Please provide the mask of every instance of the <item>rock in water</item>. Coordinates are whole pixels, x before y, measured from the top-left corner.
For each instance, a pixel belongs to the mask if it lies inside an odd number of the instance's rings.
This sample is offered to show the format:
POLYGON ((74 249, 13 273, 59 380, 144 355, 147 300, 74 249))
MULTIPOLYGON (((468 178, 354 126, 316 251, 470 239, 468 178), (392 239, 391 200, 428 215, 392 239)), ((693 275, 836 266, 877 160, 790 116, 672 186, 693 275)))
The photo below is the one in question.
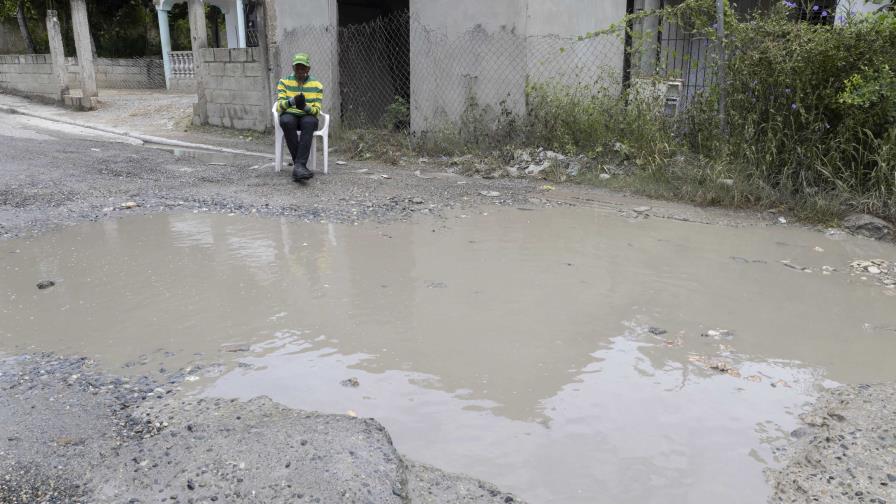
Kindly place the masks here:
POLYGON ((38 289, 43 290, 50 288, 54 286, 55 286, 55 282, 51 280, 45 280, 38 282, 36 285, 38 289))
POLYGON ((355 388, 360 386, 360 382, 359 382, 358 378, 354 377, 347 379, 340 382, 342 386, 355 388))
POLYGON ((844 219, 843 224, 847 229, 856 234, 875 239, 882 239, 893 238, 896 234, 892 225, 881 219, 867 214, 853 214, 844 219))

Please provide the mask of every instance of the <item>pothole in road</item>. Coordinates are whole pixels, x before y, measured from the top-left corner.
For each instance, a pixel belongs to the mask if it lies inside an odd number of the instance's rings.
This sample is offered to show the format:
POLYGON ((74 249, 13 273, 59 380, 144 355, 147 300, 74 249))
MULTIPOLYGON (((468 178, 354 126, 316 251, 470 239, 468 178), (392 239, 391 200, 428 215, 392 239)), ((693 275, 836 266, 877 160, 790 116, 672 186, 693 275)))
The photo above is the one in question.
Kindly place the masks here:
POLYGON ((797 425, 796 416, 824 385, 896 379, 892 289, 850 273, 853 260, 896 259, 896 248, 876 242, 773 227, 736 229, 653 219, 629 219, 590 209, 555 209, 532 212, 490 208, 487 212, 434 228, 427 219, 403 224, 356 226, 300 223, 251 217, 186 214, 155 215, 85 224, 32 240, 0 242, 0 352, 53 351, 91 356, 107 367, 174 378, 193 393, 247 399, 261 394, 296 408, 374 417, 387 426, 399 450, 416 460, 488 480, 533 502, 756 502, 769 492, 762 470, 776 464, 775 451, 797 425), (39 290, 38 281, 55 282, 39 290))

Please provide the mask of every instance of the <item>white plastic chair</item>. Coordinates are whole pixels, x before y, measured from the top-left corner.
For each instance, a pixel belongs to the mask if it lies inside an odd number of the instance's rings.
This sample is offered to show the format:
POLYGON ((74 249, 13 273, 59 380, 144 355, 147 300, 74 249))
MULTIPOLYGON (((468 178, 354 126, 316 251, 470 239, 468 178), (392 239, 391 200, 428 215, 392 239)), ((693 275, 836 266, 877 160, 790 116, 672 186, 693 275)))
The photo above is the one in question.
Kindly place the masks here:
MULTIPOLYGON (((313 133, 311 152, 311 163, 313 169, 317 170, 317 160, 316 137, 321 137, 323 142, 323 155, 324 173, 328 174, 328 137, 330 116, 322 112, 318 116, 322 116, 323 120, 319 122, 319 129, 313 133)), ((272 108, 273 120, 275 131, 275 162, 274 164, 276 172, 281 171, 283 159, 283 153, 284 133, 279 123, 279 114, 277 108, 277 102, 275 101, 272 108)))

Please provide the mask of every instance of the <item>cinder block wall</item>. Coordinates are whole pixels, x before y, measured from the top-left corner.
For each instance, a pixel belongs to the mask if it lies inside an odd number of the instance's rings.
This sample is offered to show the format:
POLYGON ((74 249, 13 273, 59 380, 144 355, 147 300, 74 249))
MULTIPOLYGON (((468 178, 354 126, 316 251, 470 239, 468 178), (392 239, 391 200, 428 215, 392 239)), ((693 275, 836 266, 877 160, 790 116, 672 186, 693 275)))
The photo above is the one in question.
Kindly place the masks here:
POLYGON ((60 89, 53 76, 52 61, 49 54, 40 54, 36 55, 0 55, 0 90, 14 94, 55 102, 60 99, 60 89))
POLYGON ((247 129, 264 131, 273 128, 271 110, 274 97, 269 95, 266 70, 261 63, 262 59, 258 48, 241 48, 237 49, 216 48, 201 50, 202 64, 205 77, 204 91, 207 102, 208 124, 237 129, 247 129))
MULTIPOLYGON (((95 65, 97 87, 101 89, 142 89, 165 88, 164 66, 161 59, 145 58, 130 59, 96 58, 95 65)), ((80 88, 80 68, 76 57, 66 57, 66 78, 68 86, 73 89, 80 88)))

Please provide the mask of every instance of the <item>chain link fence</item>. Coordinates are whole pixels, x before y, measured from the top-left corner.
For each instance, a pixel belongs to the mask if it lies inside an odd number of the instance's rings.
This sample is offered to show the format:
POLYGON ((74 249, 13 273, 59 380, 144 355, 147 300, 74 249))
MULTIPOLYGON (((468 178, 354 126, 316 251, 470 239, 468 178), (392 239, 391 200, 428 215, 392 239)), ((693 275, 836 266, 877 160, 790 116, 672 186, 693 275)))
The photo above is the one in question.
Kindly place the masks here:
MULTIPOLYGON (((388 127, 426 129, 446 123, 459 121, 473 109, 488 120, 498 120, 502 116, 526 114, 528 91, 534 86, 570 93, 613 93, 618 95, 643 73, 631 69, 624 38, 612 33, 586 37, 566 37, 553 35, 523 36, 508 30, 487 31, 480 26, 454 35, 427 26, 406 11, 379 18, 367 23, 340 27, 308 27, 286 32, 280 43, 281 68, 288 69, 290 56, 298 51, 312 54, 312 73, 327 86, 324 109, 338 114, 345 127, 388 127)), ((665 23, 657 40, 651 79, 671 79, 682 82, 682 99, 695 95, 711 82, 705 59, 711 55, 709 42, 669 23, 665 23)))
MULTIPOLYGON (((166 85, 163 62, 161 56, 157 57, 125 58, 95 58, 94 63, 96 74, 97 89, 164 89, 166 85)), ((66 64, 70 88, 80 88, 80 78, 77 57, 67 58, 66 64)))

